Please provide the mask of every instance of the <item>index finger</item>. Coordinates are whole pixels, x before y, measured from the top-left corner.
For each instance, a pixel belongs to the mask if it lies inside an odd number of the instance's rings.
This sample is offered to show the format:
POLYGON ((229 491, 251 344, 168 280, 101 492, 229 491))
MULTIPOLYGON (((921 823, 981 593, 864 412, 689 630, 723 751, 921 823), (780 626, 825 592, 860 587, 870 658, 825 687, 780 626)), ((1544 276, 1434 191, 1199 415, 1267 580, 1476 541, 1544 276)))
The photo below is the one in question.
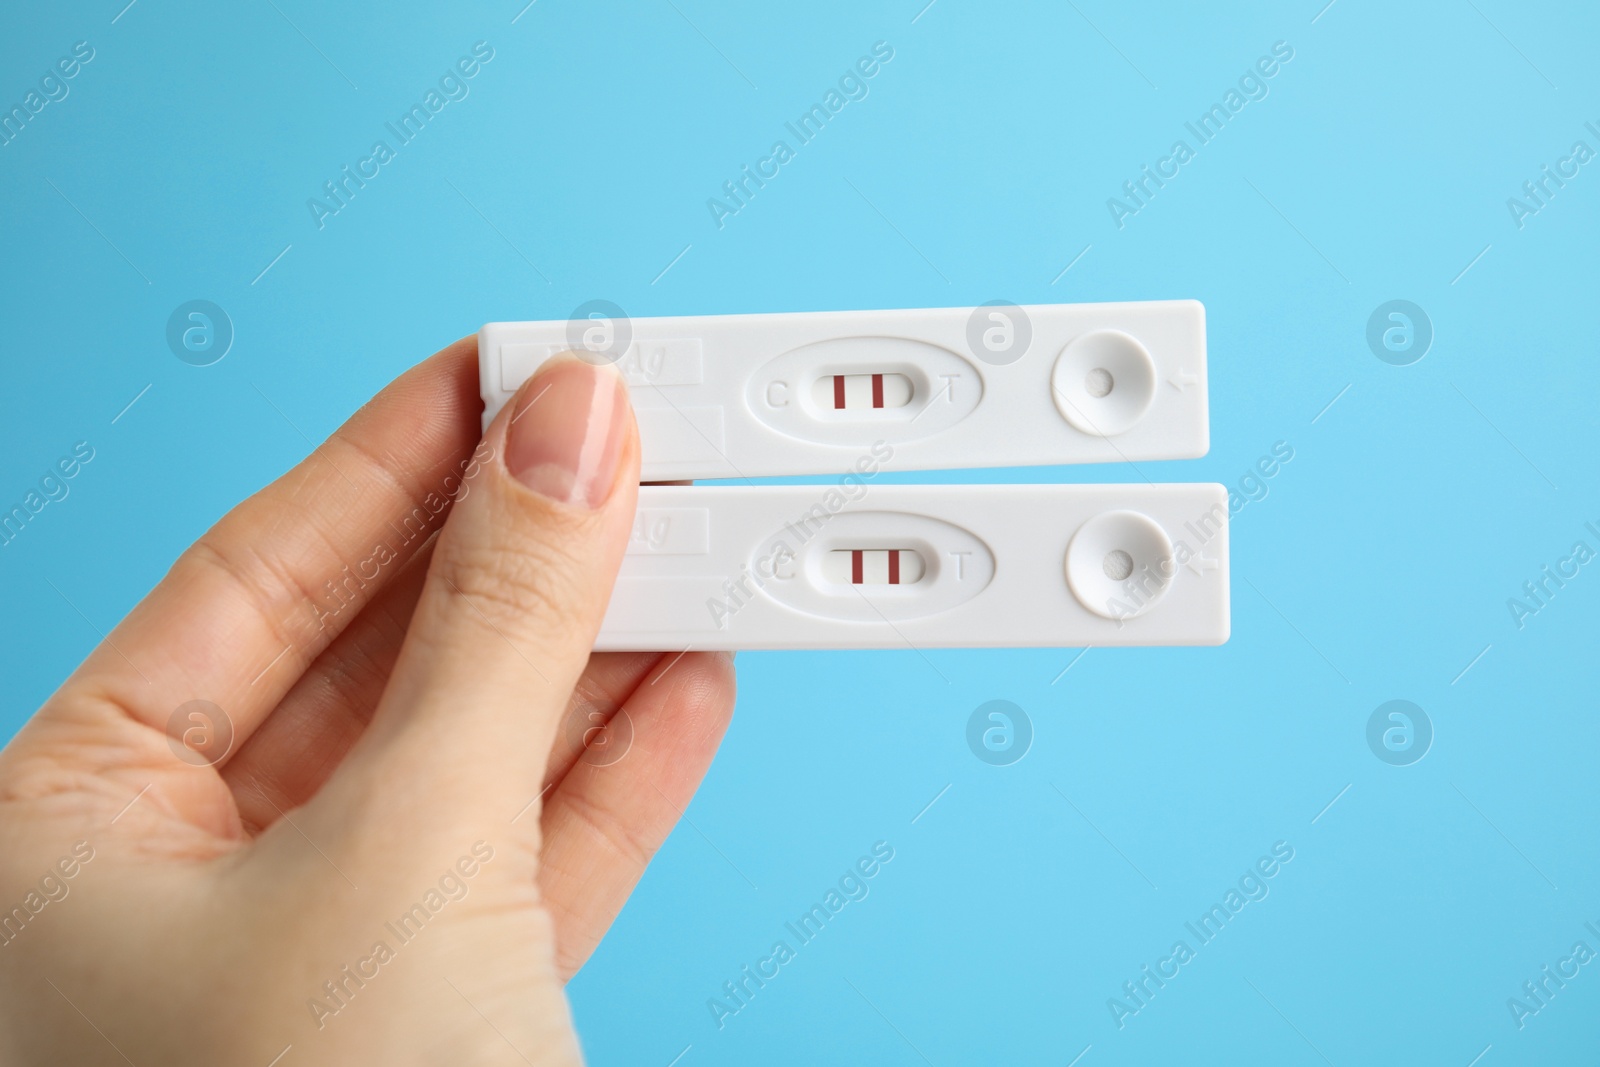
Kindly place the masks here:
POLYGON ((195 699, 216 704, 231 725, 233 752, 254 732, 305 669, 441 526, 461 488, 480 435, 475 340, 466 337, 406 372, 378 394, 300 464, 224 516, 179 558, 164 578, 69 679, 67 691, 81 686, 132 719, 164 732, 175 709, 195 699))

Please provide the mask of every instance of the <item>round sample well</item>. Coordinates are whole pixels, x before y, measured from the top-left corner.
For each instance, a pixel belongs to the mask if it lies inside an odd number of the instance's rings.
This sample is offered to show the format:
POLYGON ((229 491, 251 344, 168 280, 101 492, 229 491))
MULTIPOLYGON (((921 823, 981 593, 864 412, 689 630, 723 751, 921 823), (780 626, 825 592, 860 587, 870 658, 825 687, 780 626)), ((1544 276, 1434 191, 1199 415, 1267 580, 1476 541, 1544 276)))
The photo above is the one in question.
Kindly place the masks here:
POLYGON ((1132 336, 1117 330, 1100 330, 1079 337, 1067 344, 1059 355, 1051 376, 1052 399, 1062 417, 1079 431, 1107 438, 1131 429, 1148 412, 1156 393, 1157 377, 1154 361, 1142 344, 1132 336))
POLYGON ((1080 527, 1069 544, 1064 561, 1065 577, 1074 596, 1084 607, 1100 616, 1118 620, 1139 616, 1154 607, 1168 589, 1175 571, 1172 543, 1160 525, 1146 515, 1132 511, 1114 511, 1094 516, 1080 527))

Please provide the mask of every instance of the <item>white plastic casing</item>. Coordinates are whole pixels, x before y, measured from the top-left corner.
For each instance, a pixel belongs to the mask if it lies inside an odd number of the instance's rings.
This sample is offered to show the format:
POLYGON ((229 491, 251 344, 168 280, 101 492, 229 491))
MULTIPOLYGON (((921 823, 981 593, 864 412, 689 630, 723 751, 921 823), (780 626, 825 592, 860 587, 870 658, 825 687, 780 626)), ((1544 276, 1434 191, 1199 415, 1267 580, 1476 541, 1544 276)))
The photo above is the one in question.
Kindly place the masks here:
POLYGON ((596 646, 600 649, 783 649, 1177 645, 1220 645, 1229 635, 1228 501, 1225 488, 1215 484, 1053 485, 883 485, 859 473, 832 484, 792 486, 642 486, 632 536, 596 646))
POLYGON ((841 470, 877 441, 891 445, 898 471, 1196 458, 1209 449, 1204 309, 1197 301, 1180 301, 799 313, 628 319, 624 317, 487 324, 478 335, 485 426, 543 361, 560 352, 582 348, 594 360, 614 361, 628 383, 641 434, 644 480, 713 479, 804 474, 841 470))

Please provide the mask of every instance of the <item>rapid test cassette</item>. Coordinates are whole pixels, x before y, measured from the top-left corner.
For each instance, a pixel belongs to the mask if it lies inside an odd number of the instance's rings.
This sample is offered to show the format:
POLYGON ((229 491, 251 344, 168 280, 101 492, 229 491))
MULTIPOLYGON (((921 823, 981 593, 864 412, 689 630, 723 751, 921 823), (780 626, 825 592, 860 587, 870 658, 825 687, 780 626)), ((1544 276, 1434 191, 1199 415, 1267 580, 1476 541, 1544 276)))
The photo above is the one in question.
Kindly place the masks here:
POLYGON ((717 479, 840 472, 876 442, 892 451, 889 469, 912 470, 1182 459, 1204 456, 1209 442, 1204 308, 1193 300, 1070 305, 993 304, 960 308, 674 317, 630 319, 612 308, 563 321, 488 323, 479 334, 480 378, 487 423, 547 358, 567 350, 616 365, 628 383, 641 437, 644 480, 717 479))
POLYGON ((1218 485, 887 485, 878 480, 889 471, 1195 458, 1208 451, 1205 310, 1194 300, 1137 303, 1019 306, 1002 302, 964 308, 629 319, 612 305, 562 321, 488 324, 479 333, 480 380, 487 424, 544 361, 566 351, 618 367, 628 386, 640 430, 643 481, 818 474, 832 479, 824 485, 641 486, 634 527, 596 647, 607 650, 1216 645, 1229 636, 1227 492, 1218 485))
POLYGON ((597 649, 745 649, 1192 645, 1221 645, 1229 635, 1227 492, 1221 485, 873 485, 859 480, 842 484, 789 486, 642 486, 630 542, 596 645, 597 649))

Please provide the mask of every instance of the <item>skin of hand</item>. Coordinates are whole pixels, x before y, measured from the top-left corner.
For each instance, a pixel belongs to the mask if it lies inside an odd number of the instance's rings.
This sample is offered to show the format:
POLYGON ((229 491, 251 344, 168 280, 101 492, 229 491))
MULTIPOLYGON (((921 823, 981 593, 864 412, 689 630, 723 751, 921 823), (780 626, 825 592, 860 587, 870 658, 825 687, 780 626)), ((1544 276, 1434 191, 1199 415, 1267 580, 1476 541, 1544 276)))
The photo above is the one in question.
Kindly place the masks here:
POLYGON ((614 370, 564 355, 544 365, 480 438, 474 339, 466 338, 402 375, 297 467, 227 515, 193 545, 0 753, 0 1064, 294 1067, 311 1064, 568 1064, 582 1061, 563 988, 597 943, 697 788, 733 712, 732 656, 712 653, 590 653, 634 519, 640 445, 625 387, 614 370))

